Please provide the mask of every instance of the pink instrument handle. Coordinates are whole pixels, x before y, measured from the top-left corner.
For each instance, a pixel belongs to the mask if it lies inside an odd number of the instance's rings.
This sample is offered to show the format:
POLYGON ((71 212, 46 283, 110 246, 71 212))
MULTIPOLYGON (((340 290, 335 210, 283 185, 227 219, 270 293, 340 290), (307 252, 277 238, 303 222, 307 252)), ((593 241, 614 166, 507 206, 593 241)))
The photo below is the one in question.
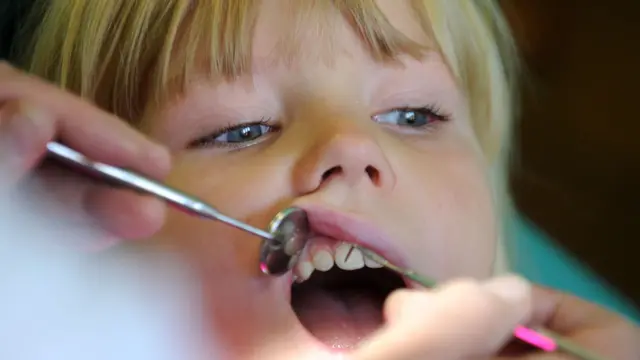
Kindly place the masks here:
POLYGON ((514 331, 514 336, 519 339, 544 351, 548 352, 552 352, 557 350, 558 346, 555 340, 551 338, 533 330, 522 326, 518 326, 514 331))

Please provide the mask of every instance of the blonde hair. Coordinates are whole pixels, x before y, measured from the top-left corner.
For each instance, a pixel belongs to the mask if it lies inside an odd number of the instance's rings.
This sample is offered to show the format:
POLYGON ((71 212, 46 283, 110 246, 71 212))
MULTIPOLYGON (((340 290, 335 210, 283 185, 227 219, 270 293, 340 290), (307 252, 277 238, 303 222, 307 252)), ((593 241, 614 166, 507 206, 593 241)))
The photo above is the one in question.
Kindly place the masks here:
MULTIPOLYGON (((208 52, 208 74, 213 78, 232 78, 251 71, 251 44, 259 1, 243 0, 42 0, 35 13, 39 24, 26 51, 26 67, 32 72, 53 81, 61 86, 132 122, 139 120, 149 102, 158 101, 169 87, 184 86, 194 72, 203 69, 197 53, 208 52)), ((513 113, 513 91, 517 65, 515 48, 506 22, 495 0, 410 0, 411 5, 426 32, 432 37, 462 89, 466 93, 478 140, 493 167, 496 193, 503 208, 508 208, 506 193, 506 171, 513 113)), ((299 16, 318 10, 338 9, 354 27, 377 60, 390 62, 401 53, 419 58, 424 50, 390 25, 374 0, 308 0, 291 2, 299 16)))

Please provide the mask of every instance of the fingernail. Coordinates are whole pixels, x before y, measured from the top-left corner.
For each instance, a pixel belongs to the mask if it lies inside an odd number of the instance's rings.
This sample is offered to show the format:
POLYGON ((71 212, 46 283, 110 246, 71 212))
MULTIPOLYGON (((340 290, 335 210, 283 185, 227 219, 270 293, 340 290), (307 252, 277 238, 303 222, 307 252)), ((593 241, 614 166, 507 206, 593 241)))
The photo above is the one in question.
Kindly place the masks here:
POLYGON ((517 303, 521 302, 529 296, 531 291, 531 286, 529 282, 520 276, 512 275, 500 277, 488 281, 485 285, 486 289, 510 303, 517 303))

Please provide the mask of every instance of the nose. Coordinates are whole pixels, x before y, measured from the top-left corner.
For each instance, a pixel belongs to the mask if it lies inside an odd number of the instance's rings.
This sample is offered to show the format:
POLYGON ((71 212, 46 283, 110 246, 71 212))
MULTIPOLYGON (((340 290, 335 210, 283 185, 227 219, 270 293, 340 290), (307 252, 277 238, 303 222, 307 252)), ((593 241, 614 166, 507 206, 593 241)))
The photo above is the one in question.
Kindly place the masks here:
POLYGON ((394 172, 382 149, 371 134, 367 133, 366 129, 346 129, 340 127, 319 135, 315 143, 300 160, 300 164, 297 168, 296 181, 298 189, 301 193, 309 193, 332 181, 343 181, 350 186, 355 186, 362 182, 381 190, 386 190, 394 187, 396 179, 394 172))

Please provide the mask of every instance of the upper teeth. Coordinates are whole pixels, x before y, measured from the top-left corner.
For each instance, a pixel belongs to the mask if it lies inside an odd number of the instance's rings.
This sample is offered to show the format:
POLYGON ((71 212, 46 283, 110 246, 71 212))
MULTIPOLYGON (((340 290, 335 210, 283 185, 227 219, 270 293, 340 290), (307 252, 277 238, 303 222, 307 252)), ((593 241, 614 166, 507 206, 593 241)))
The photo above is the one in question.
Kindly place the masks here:
POLYGON ((320 240, 318 243, 313 243, 309 246, 308 253, 300 258, 294 269, 294 274, 297 282, 301 282, 308 279, 315 270, 326 271, 332 269, 334 265, 343 270, 354 270, 363 268, 365 266, 371 268, 379 268, 383 266, 364 257, 360 250, 347 243, 331 244, 320 240), (347 257, 351 250, 351 254, 347 257))

